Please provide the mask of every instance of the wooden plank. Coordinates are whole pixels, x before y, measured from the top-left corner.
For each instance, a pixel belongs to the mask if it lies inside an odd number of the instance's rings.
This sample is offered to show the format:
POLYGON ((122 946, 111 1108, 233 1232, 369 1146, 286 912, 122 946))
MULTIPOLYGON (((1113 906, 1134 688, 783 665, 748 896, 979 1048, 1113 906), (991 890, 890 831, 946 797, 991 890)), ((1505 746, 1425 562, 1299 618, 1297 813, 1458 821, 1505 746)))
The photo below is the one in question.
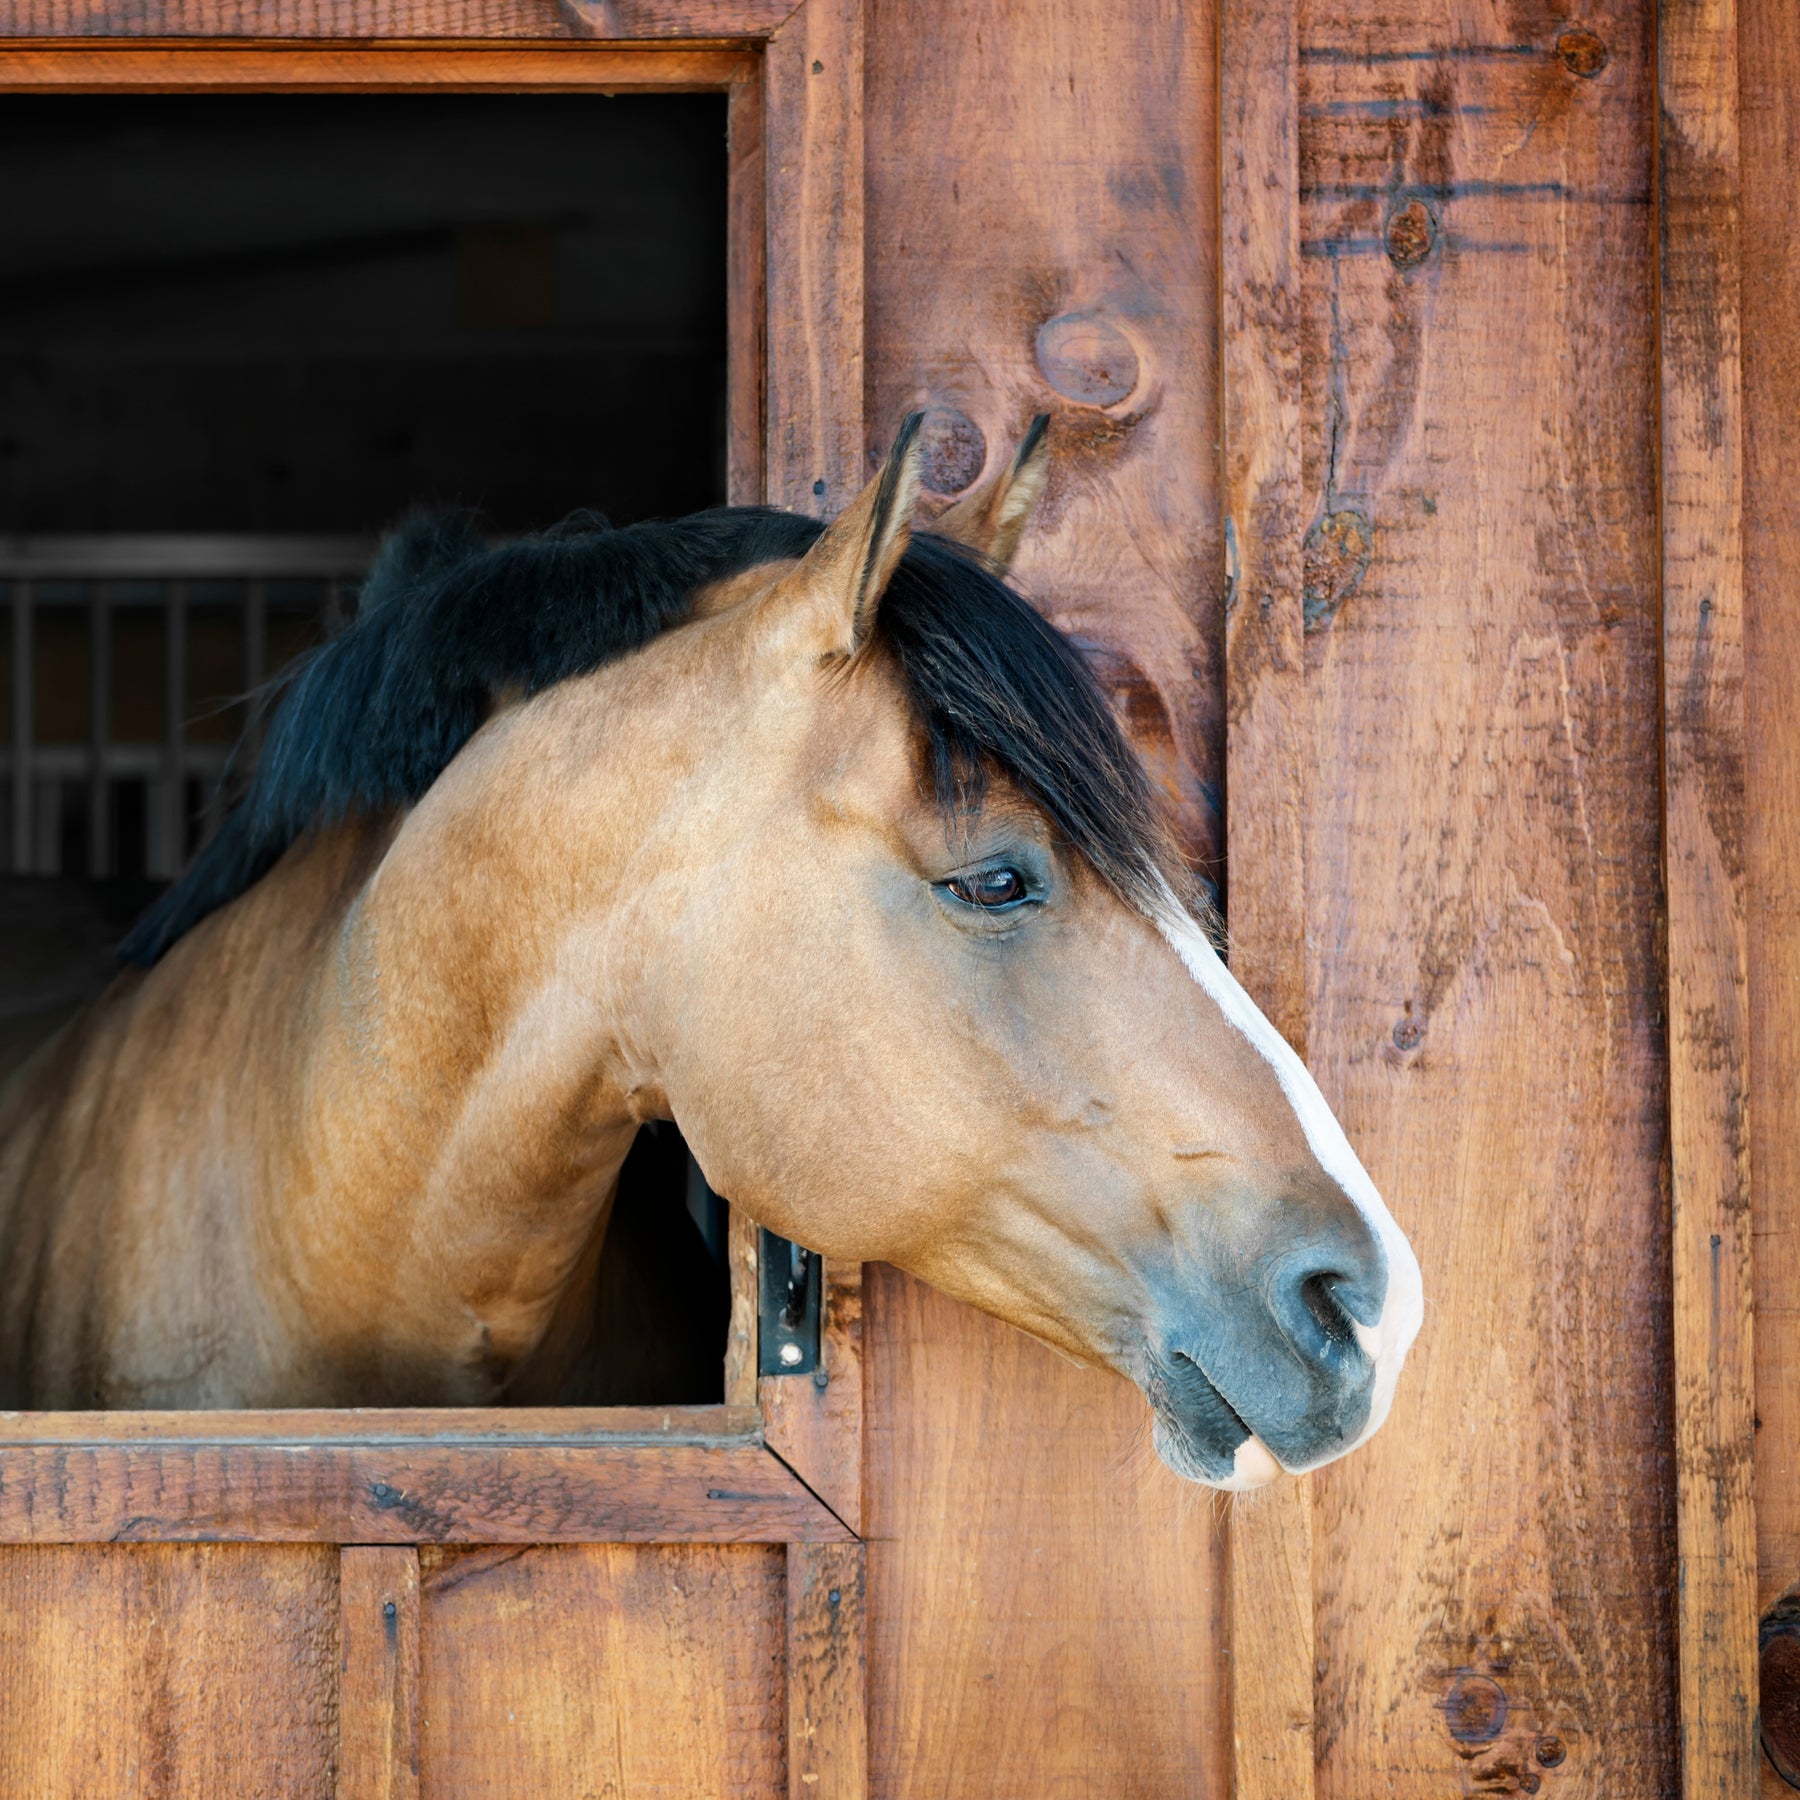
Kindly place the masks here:
POLYGON ((1662 449, 1661 478, 1665 839, 1668 940, 1671 1203, 1683 1794, 1689 1799, 1746 1794, 1757 1784, 1753 1289, 1747 1063, 1749 1023, 1744 874, 1742 431, 1739 354, 1738 54, 1735 0, 1661 0, 1657 11, 1662 449))
POLYGON ((619 40, 698 39, 757 41, 768 37, 793 10, 794 0, 12 0, 0 18, 0 37, 168 37, 365 40, 439 38, 470 40, 588 38, 619 40))
POLYGON ((733 82, 728 99, 728 205, 727 324, 728 342, 727 497, 730 504, 757 504, 763 500, 765 319, 766 175, 763 146, 763 92, 761 59, 733 82))
POLYGON ((419 1559, 411 1546, 346 1546, 340 1556, 340 1657, 337 1800, 419 1800, 419 1559))
POLYGON ((173 38, 458 38, 465 39, 578 37, 587 33, 579 18, 554 0, 11 0, 0 16, 0 37, 173 38))
POLYGON ((759 1542, 842 1541, 851 1534, 782 1463, 758 1445, 390 1445, 332 1444, 255 1445, 226 1442, 211 1445, 11 1446, 0 1449, 0 1543, 247 1541, 309 1543, 759 1542))
POLYGON ((564 7, 595 37, 613 39, 737 39, 755 41, 770 37, 794 11, 799 0, 561 0, 564 7))
POLYGON ((724 1390, 728 1406, 753 1412, 757 1398, 760 1227, 739 1208, 732 1207, 729 1214, 727 1238, 731 1302, 725 1357, 724 1390))
POLYGON ((1304 835, 1305 706, 1301 580, 1302 512, 1297 0, 1249 0, 1222 13, 1222 94, 1225 151, 1222 167, 1222 401, 1227 540, 1226 686, 1229 907, 1232 967, 1277 1029, 1304 1055, 1306 1013, 1304 835))
POLYGON ((142 1546, 109 1548, 40 1547, 0 1550, 0 1792, 46 1800, 153 1794, 207 1800, 254 1794, 323 1800, 332 1795, 333 1717, 337 1671, 337 1556, 335 1550, 287 1547, 142 1546))
POLYGON ((765 495, 771 503, 821 516, 834 515, 862 486, 864 282, 863 0, 807 0, 771 40, 765 58, 764 150, 767 176, 767 311, 765 495))
POLYGON ((423 1554, 421 1722, 421 1788, 436 1800, 515 1800, 515 1796, 744 1796, 748 1800, 774 1800, 784 1793, 783 1556, 777 1549, 692 1546, 592 1547, 423 1554))
POLYGON ((1308 1062, 1423 1263, 1427 1321, 1381 1436, 1313 1477, 1316 1791, 1328 1800, 1536 1791, 1654 1800, 1679 1792, 1667 1219, 1662 1187, 1668 1116, 1662 1010, 1656 497, 1653 18, 1630 0, 1584 5, 1578 32, 1551 10, 1307 0, 1300 43, 1307 765, 1308 1062))
MULTIPOLYGON (((1800 665, 1800 614, 1790 597, 1800 590, 1800 516, 1789 491, 1800 454, 1800 230, 1791 201, 1800 160, 1800 11, 1782 0, 1740 0, 1739 72, 1741 97, 1743 477, 1747 762, 1745 892, 1748 900, 1753 1238, 1757 1433, 1754 1447, 1760 1610, 1800 1587, 1800 1060, 1792 1052, 1800 1037, 1800 710, 1792 705, 1793 670, 1800 665)), ((1772 1768, 1764 1767, 1765 1794, 1787 1793, 1772 1768)), ((1761 1714, 1768 1720, 1773 1696, 1763 1693, 1761 1714)))
MULTIPOLYGON (((1304 822, 1306 729, 1301 568, 1302 513, 1297 0, 1248 0, 1221 13, 1221 180, 1223 481, 1227 511, 1226 692, 1227 908, 1233 969, 1264 1012, 1304 1058, 1306 1051, 1304 822)), ((1230 1517, 1230 1622, 1234 1793, 1238 1800, 1303 1800, 1314 1791, 1312 1534, 1310 1481, 1299 1478, 1236 1501, 1230 1517)))
POLYGON ((756 1441, 761 1421, 753 1406, 296 1409, 182 1412, 0 1412, 0 1451, 27 1445, 125 1446, 148 1445, 206 1447, 228 1444, 302 1446, 322 1443, 385 1446, 615 1446, 674 1443, 714 1446, 756 1441))
POLYGON ((1148 1445, 1142 1398, 1108 1372, 1075 1369, 1042 1346, 884 1265, 869 1265, 865 1291, 869 1394, 867 1506, 870 1784, 876 1796, 931 1794, 1024 1800, 1059 1794, 1226 1795, 1230 1789, 1225 1546, 1214 1503, 1162 1469, 1148 1445))
POLYGON ((1185 848, 1204 874, 1216 876, 1223 849, 1223 522, 1219 482, 1218 7, 1209 0, 1150 0, 1124 8, 1107 0, 972 0, 951 10, 924 0, 879 0, 870 7, 869 141, 869 455, 883 452, 904 414, 921 407, 950 426, 927 434, 927 488, 945 497, 1001 466, 1036 413, 1051 413, 1048 485, 1015 567, 1022 588, 1087 647, 1121 717, 1175 811, 1185 848))
MULTIPOLYGON (((868 403, 865 468, 911 409, 928 407, 943 424, 927 448, 927 487, 946 499, 1001 465, 1036 412, 1051 413, 1049 485, 1016 564, 1022 588, 1087 645, 1120 715, 1178 813, 1185 846, 1210 875, 1223 848, 1223 531, 1218 452, 1218 9, 1207 1, 877 0, 869 7, 867 114, 868 403)), ((1085 1370, 886 1268, 870 1268, 865 1285, 871 1788, 877 1795, 1224 1794, 1230 1786, 1223 1538, 1212 1505, 1160 1471, 1148 1446, 1143 1400, 1121 1381, 1085 1370)))
POLYGON ((853 1532, 861 1532, 864 1416, 862 1337, 863 1266, 829 1259, 825 1262, 820 1367, 812 1376, 764 1376, 757 1382, 765 1442, 853 1532))
POLYGON ((487 44, 130 43, 72 39, 60 43, 22 42, 0 44, 0 93, 63 92, 392 92, 425 87, 444 92, 678 92, 728 90, 755 53, 726 47, 623 47, 593 43, 487 44))
POLYGON ((787 1553, 786 1577, 788 1800, 865 1800, 868 1793, 866 1689, 865 1549, 859 1543, 838 1545, 791 1545, 787 1553))

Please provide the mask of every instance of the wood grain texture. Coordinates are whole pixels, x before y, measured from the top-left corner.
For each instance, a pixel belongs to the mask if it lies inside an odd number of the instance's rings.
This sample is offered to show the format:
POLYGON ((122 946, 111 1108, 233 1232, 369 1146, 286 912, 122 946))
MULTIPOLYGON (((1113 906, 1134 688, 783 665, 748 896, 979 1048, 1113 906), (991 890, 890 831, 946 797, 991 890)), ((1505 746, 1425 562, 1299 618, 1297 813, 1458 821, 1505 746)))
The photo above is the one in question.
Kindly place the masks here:
POLYGON ((71 39, 57 44, 40 40, 0 44, 0 93, 63 92, 394 92, 426 87, 445 92, 680 92, 726 90, 740 77, 755 53, 726 47, 637 47, 594 44, 480 44, 134 43, 71 39))
POLYGON ((783 1459, 853 1532, 860 1532, 862 1516, 864 1394, 862 1289, 863 1266, 829 1259, 825 1264, 820 1369, 815 1375, 762 1377, 757 1384, 767 1447, 783 1459))
POLYGON ((409 1546, 346 1546, 340 1554, 340 1599, 337 1800, 419 1800, 419 1565, 417 1551, 409 1546))
POLYGON ((1299 1476, 1233 1502, 1230 1524, 1230 1607, 1232 1763, 1234 1800, 1303 1800, 1314 1791, 1315 1723, 1314 1689, 1315 1663, 1311 1481, 1299 1476))
POLYGON ((758 1445, 608 1445, 240 1444, 10 1445, 0 1450, 0 1543, 196 1542, 333 1543, 735 1542, 842 1541, 848 1530, 781 1463, 758 1445))
MULTIPOLYGON (((1306 730, 1301 569, 1299 81, 1297 0, 1249 0, 1221 11, 1222 477, 1227 511, 1226 692, 1227 908, 1233 968, 1259 1006, 1303 1057, 1306 1051, 1304 810, 1306 730)), ((1231 1511, 1230 1620, 1234 1792, 1238 1800, 1302 1800, 1313 1792, 1314 1663, 1311 1483, 1301 1477, 1236 1502, 1231 1511)))
POLYGON ((615 40, 764 40, 793 10, 793 0, 12 0, 0 14, 0 37, 121 37, 379 40, 384 39, 513 39, 601 38, 615 40))
MULTIPOLYGON (((1800 230, 1792 203, 1800 162, 1800 12, 1784 0, 1740 0, 1742 324, 1747 782, 1745 887, 1748 909, 1756 1382, 1755 1474, 1759 1610, 1800 1584, 1800 1059, 1793 1052, 1800 1039, 1800 711, 1792 703, 1794 672, 1800 662, 1800 516, 1790 494, 1800 452, 1800 230)), ((1790 1792, 1765 1763, 1762 1788, 1769 1797, 1790 1792)))
POLYGON ((766 207, 767 183, 763 143, 763 85, 760 59, 733 82, 728 98, 728 138, 727 353, 728 365, 726 491, 729 504, 758 504, 763 498, 766 207))
POLYGON ((755 41, 770 37, 794 11, 799 0, 560 0, 561 7, 595 37, 610 39, 735 39, 755 41))
POLYGON ((1305 1053, 1304 747, 1306 733, 1301 572, 1302 506, 1300 430, 1301 394, 1297 0, 1249 0, 1222 13, 1222 362, 1223 475, 1227 513, 1226 730, 1229 909, 1233 970, 1289 1043, 1305 1053))
MULTIPOLYGON (((1212 5, 980 0, 948 10, 916 0, 874 0, 868 23, 868 390, 865 468, 873 468, 905 413, 922 405, 947 422, 950 454, 929 458, 928 487, 945 499, 999 466, 1036 412, 1051 412, 1049 485, 1016 566, 1023 587, 1082 641, 1178 817, 1187 850, 1212 874, 1222 845, 1222 530, 1218 469, 1217 18, 1212 5)), ((871 1786, 878 1795, 1221 1794, 1229 1788, 1222 1537, 1211 1509, 1152 1466, 1141 1399, 1111 1378, 1073 1370, 1045 1350, 885 1269, 870 1269, 866 1291, 871 1786)))
POLYGON ((1679 1790, 1667 1214, 1662 1189, 1667 1124, 1660 916, 1656 415, 1652 19, 1626 0, 1583 8, 1603 58, 1559 54, 1568 9, 1540 0, 1469 9, 1441 0, 1308 0, 1301 10, 1301 143, 1307 755, 1308 1062, 1423 1263, 1427 1318, 1382 1435, 1314 1478, 1317 1792, 1331 1800, 1519 1792, 1663 1800, 1679 1790))
POLYGON ((12 1548, 0 1554, 0 1792, 40 1800, 88 1800, 95 1796, 179 1795, 185 1800, 328 1800, 333 1791, 333 1719, 337 1673, 337 1554, 334 1550, 286 1547, 145 1546, 109 1548, 12 1548))
POLYGON ((705 1794, 773 1800, 786 1794, 783 1553, 759 1548, 593 1546, 559 1549, 428 1551, 422 1557, 421 1757, 423 1791, 435 1800, 515 1800, 515 1796, 687 1796, 705 1794))
POLYGON ((974 0, 950 10, 918 0, 871 0, 869 95, 869 377, 867 454, 872 468, 904 416, 918 406, 957 417, 962 456, 945 458, 926 484, 942 496, 1002 466, 1035 413, 1050 412, 1049 480, 1014 570, 1021 584, 1053 618, 1085 643, 1122 717, 1176 813, 1185 847, 1210 877, 1221 853, 1223 563, 1218 461, 1218 205, 1217 12, 1206 0, 1150 0, 1126 8, 1100 0, 974 0))
POLYGON ((870 1265, 865 1291, 870 1412, 867 1439, 870 1792, 879 1796, 931 1794, 970 1800, 1040 1800, 1047 1795, 1224 1796, 1229 1793, 1228 1680, 1224 1654, 1225 1540, 1217 1503, 1169 1475, 1153 1457, 1142 1398, 1113 1375, 1073 1369, 1044 1348, 884 1265, 870 1265))
MULTIPOLYGON (((1050 480, 1016 567, 1025 590, 1088 646, 1118 710, 1178 813, 1185 846, 1211 875, 1223 846, 1218 790, 1223 765, 1223 565, 1218 453, 1217 11, 1203 0, 1122 6, 1090 0, 974 0, 950 9, 916 0, 873 0, 868 9, 868 390, 864 469, 872 469, 908 410, 935 409, 951 454, 928 454, 928 487, 945 500, 1001 465, 1036 412, 1050 411, 1050 480)), ((1113 1378, 1076 1371, 1036 1345, 886 1269, 869 1270, 866 1292, 871 1789, 882 1796, 1223 1795, 1231 1784, 1223 1634, 1224 1548, 1212 1507, 1154 1466, 1141 1399, 1113 1378)))
POLYGON ((1683 1793, 1689 1800, 1749 1793, 1758 1781, 1753 1306, 1748 984, 1744 878, 1744 619, 1739 288, 1737 11, 1733 0, 1661 0, 1657 11, 1662 451, 1662 578, 1675 1406, 1680 1556, 1679 1615, 1683 1793))
POLYGON ((674 1443, 717 1447, 755 1443, 761 1424, 754 1407, 696 1405, 661 1407, 372 1408, 162 1412, 0 1412, 0 1451, 26 1446, 182 1446, 204 1448, 227 1444, 275 1446, 339 1445, 452 1447, 629 1446, 674 1443))
POLYGON ((555 0, 11 0, 0 12, 0 37, 369 39, 444 38, 477 39, 578 37, 588 34, 578 15, 555 0))
POLYGON ((789 1546, 786 1569, 788 1800, 864 1800, 869 1791, 866 1717, 866 1555, 862 1544, 789 1546))
POLYGON ((725 1399, 729 1406, 753 1413, 757 1405, 759 1292, 759 1226, 739 1209, 732 1208, 728 1219, 728 1249, 731 1307, 726 1344, 724 1378, 725 1399))
POLYGON ((821 516, 835 516, 862 485, 864 290, 863 0, 806 0, 769 43, 765 63, 764 152, 767 172, 766 425, 765 497, 770 503, 821 516))

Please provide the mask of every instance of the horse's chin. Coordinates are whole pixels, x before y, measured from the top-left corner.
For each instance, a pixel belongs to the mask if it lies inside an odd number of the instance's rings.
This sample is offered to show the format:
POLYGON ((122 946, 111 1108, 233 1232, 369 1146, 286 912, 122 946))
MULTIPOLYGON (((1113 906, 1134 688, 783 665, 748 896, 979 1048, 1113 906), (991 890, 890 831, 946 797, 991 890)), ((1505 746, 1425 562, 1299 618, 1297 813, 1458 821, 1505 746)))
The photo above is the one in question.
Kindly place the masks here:
POLYGON ((1283 1473, 1281 1466, 1260 1439, 1252 1435, 1237 1446, 1229 1472, 1211 1472, 1204 1466, 1183 1432, 1159 1415, 1153 1425, 1153 1441, 1159 1457, 1168 1468, 1182 1479, 1225 1492, 1247 1492, 1266 1486, 1283 1473))

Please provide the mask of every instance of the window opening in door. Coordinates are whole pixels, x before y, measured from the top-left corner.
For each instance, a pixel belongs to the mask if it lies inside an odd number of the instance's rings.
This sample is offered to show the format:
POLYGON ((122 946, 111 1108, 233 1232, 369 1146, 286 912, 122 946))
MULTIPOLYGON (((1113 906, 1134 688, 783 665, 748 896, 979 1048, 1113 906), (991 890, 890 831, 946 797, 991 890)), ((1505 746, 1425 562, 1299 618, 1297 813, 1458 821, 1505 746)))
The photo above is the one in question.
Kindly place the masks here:
MULTIPOLYGON (((382 527, 421 503, 475 508, 500 532, 538 527, 585 506, 622 521, 690 511, 725 499, 726 102, 722 96, 466 95, 15 97, 0 124, 0 783, 0 1079, 112 977, 111 947, 129 921, 219 825, 253 691, 353 611, 361 570, 382 527)), ((583 1388, 560 1397, 592 1404, 718 1401, 729 1306, 722 1214, 672 1127, 643 1132, 622 1175, 602 1268, 599 1331, 583 1388)))

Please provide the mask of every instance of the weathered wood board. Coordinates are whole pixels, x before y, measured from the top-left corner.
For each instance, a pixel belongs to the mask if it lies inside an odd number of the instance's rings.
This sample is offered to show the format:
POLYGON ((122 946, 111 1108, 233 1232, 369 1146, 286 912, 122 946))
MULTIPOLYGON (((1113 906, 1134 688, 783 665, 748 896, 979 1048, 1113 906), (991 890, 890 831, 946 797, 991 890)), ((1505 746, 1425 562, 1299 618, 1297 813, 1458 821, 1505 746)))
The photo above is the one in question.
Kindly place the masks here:
POLYGON ((98 1550, 69 1546, 0 1549, 0 1793, 53 1800, 162 1793, 221 1800, 227 1795, 332 1800, 338 1651, 338 1554, 329 1548, 270 1546, 143 1545, 98 1550))
MULTIPOLYGON (((1755 1500, 1759 1611, 1800 1587, 1800 1054, 1800 710, 1792 704, 1800 636, 1800 520, 1790 494, 1800 463, 1800 227, 1793 208, 1795 171, 1800 168, 1800 11, 1780 0, 1740 0, 1738 67, 1741 108, 1745 625, 1747 727, 1745 885, 1747 895, 1755 1307, 1755 1500)), ((1765 1725, 1786 1726, 1782 1747, 1793 1763, 1800 1696, 1790 1659, 1787 1680, 1765 1688, 1761 1698, 1765 1725)), ((1760 1782, 1768 1799, 1792 1793, 1764 1758, 1760 1782)))
POLYGON ((581 1547, 427 1552, 421 1558, 420 1685, 421 1787, 434 1800, 509 1800, 520 1794, 676 1795, 709 1792, 773 1800, 786 1792, 783 1553, 760 1547, 594 1545, 581 1547))
MULTIPOLYGON (((1017 566, 1024 587, 1089 646, 1127 724, 1181 814, 1190 850, 1213 875, 1222 849, 1222 527, 1218 477, 1217 20, 1211 4, 978 3, 947 10, 909 0, 871 0, 866 13, 867 455, 872 465, 907 410, 927 408, 927 490, 948 498, 1000 464, 1036 412, 1051 412, 1051 482, 1017 566)), ((1224 1536, 1213 1501, 1180 1492, 1153 1461, 1142 1399, 1114 1377, 1075 1371, 1043 1349, 883 1268, 865 1286, 869 1408, 865 1516, 869 1536, 871 1781, 877 1795, 1224 1794, 1229 1791, 1223 1620, 1224 1536)))
POLYGON ((1654 71, 1648 9, 1619 0, 1587 9, 1573 44, 1561 9, 1311 0, 1300 12, 1308 758, 1309 1060, 1422 1259, 1429 1310, 1389 1427, 1366 1452, 1315 1477, 1318 1793, 1336 1797, 1523 1791, 1662 1796, 1678 1791, 1665 1060, 1662 990, 1656 363, 1652 142, 1654 71))

